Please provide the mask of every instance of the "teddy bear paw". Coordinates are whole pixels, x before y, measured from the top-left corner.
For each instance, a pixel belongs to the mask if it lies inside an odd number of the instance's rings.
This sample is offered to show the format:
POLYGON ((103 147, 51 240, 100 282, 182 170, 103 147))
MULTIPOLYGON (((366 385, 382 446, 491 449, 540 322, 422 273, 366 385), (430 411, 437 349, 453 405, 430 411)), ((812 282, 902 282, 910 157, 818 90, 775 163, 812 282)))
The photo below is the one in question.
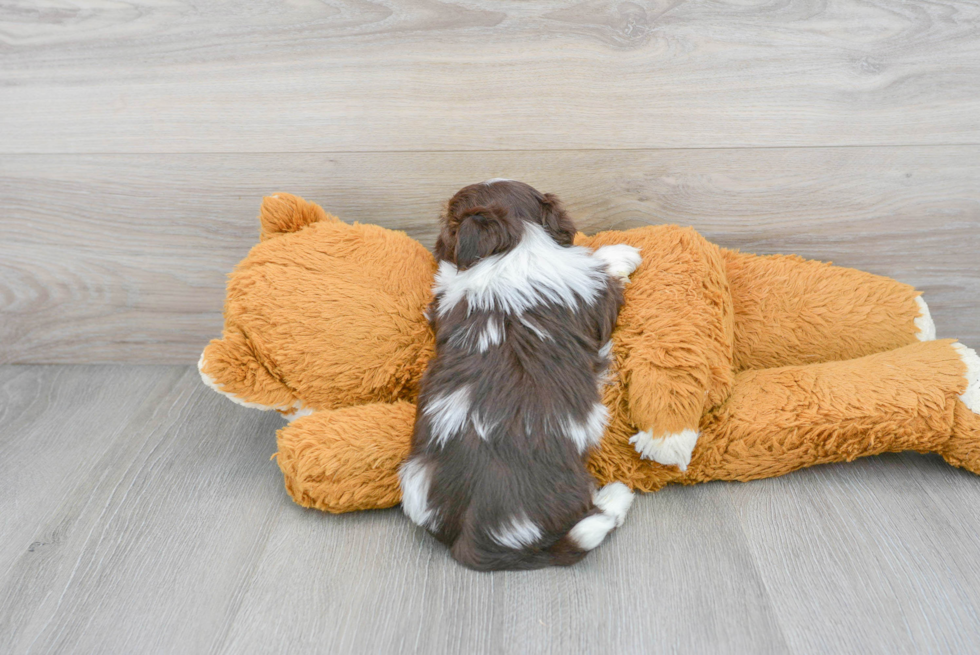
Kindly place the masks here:
POLYGON ((594 255, 605 262, 609 273, 628 284, 630 274, 638 267, 642 260, 639 249, 625 244, 618 244, 601 247, 595 251, 594 255))
POLYGON ((960 398, 968 408, 976 414, 980 414, 980 356, 972 349, 960 343, 955 343, 951 346, 956 350, 967 369, 966 373, 967 387, 963 394, 961 394, 960 398))
POLYGON ((914 319, 914 325, 917 330, 916 338, 920 341, 931 341, 936 339, 936 327, 930 313, 929 307, 921 296, 917 296, 915 300, 920 312, 918 317, 914 319))
POLYGON ((316 411, 312 408, 304 406, 301 401, 297 400, 292 407, 293 411, 280 412, 284 419, 290 422, 306 416, 312 415, 316 411))
POLYGON ((265 411, 273 410, 279 412, 288 422, 312 414, 314 409, 304 406, 301 400, 296 400, 290 405, 267 405, 249 401, 225 390, 222 385, 205 372, 207 362, 203 352, 198 363, 198 368, 200 376, 205 385, 239 405, 248 408, 259 409, 265 411))
POLYGON ((659 437, 653 437, 650 431, 640 431, 628 440, 634 447, 642 459, 650 459, 667 466, 675 465, 682 471, 686 470, 699 435, 698 431, 691 429, 685 429, 679 433, 669 434, 659 437))

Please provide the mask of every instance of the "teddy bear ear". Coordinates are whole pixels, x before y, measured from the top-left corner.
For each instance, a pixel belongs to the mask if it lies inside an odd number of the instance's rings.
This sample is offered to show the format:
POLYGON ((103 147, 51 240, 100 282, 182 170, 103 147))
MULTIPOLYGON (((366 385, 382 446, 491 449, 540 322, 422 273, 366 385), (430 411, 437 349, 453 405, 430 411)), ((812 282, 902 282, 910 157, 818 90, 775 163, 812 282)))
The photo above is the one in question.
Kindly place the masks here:
POLYGON ((261 229, 261 237, 263 241, 281 234, 295 232, 315 222, 340 221, 337 217, 327 213, 318 205, 288 193, 279 193, 264 197, 259 214, 261 229))

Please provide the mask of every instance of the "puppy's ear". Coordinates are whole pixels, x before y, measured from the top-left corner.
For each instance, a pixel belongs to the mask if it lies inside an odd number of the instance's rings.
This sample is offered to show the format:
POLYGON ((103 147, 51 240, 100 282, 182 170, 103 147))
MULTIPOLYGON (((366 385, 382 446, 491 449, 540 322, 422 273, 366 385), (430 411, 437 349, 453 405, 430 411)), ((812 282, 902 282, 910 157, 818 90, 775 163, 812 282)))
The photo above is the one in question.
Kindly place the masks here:
POLYGON ((441 261, 445 260, 452 261, 453 257, 453 236, 450 230, 451 217, 453 209, 452 198, 445 206, 440 217, 440 221, 441 229, 434 247, 434 255, 437 261, 441 261))
POLYGON ((455 262, 459 270, 465 270, 486 257, 511 250, 518 244, 522 233, 522 227, 519 221, 512 220, 504 209, 496 205, 491 205, 486 207, 477 207, 466 210, 461 216, 456 235, 455 262))
POLYGON ((541 200, 542 218, 542 225, 548 234, 559 244, 565 246, 572 245, 576 232, 575 225, 564 209, 561 202, 554 194, 546 193, 541 200))
POLYGON ((452 254, 447 242, 449 238, 447 234, 447 228, 443 228, 438 237, 434 249, 434 256, 437 261, 448 260, 452 260, 451 254, 452 254))

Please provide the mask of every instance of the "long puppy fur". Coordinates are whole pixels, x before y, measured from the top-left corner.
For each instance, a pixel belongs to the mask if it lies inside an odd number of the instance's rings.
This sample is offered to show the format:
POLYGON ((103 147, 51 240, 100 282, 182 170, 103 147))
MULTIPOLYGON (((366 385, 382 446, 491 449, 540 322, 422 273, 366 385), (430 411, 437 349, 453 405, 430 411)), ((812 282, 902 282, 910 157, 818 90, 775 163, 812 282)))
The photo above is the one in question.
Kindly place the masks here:
POLYGON ((404 513, 450 548, 453 558, 478 570, 527 569, 575 563, 621 524, 633 498, 628 488, 617 482, 596 490, 584 460, 601 439, 609 415, 599 396, 609 361, 610 338, 622 300, 622 280, 639 262, 638 250, 627 246, 609 246, 595 252, 571 245, 576 229, 556 198, 516 181, 495 180, 462 188, 448 203, 436 249, 439 266, 429 317, 436 335, 436 352, 422 380, 410 457, 400 470, 404 513))

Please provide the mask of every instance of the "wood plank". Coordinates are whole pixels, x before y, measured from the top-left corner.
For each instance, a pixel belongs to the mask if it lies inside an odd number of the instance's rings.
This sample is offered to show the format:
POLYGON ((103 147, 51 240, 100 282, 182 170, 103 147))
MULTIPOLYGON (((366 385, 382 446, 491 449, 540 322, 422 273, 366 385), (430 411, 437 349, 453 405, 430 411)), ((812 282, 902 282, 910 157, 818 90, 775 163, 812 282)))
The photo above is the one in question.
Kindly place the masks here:
POLYGON ((74 492, 105 460, 108 453, 116 454, 118 441, 132 438, 123 429, 128 422, 137 420, 147 403, 159 402, 173 387, 183 370, 148 367, 132 367, 114 370, 112 375, 100 375, 98 370, 63 367, 0 367, 0 530, 0 580, 19 557, 41 557, 44 551, 61 546, 66 532, 73 528, 71 521, 53 526, 51 533, 38 535, 38 522, 57 508, 86 502, 74 492), (136 397, 141 402, 119 402, 136 397))
POLYGON ((677 489, 639 500, 630 522, 584 563, 571 569, 521 574, 477 574, 455 565, 442 547, 413 527, 398 510, 332 516, 291 505, 282 489, 279 471, 268 459, 279 418, 235 406, 203 387, 192 368, 112 367, 2 368, 0 389, 24 388, 24 396, 52 398, 54 402, 20 402, 0 425, 6 446, 35 449, 35 432, 18 433, 25 414, 35 413, 37 426, 70 425, 53 444, 40 441, 64 468, 76 463, 86 473, 74 480, 38 475, 32 486, 0 497, 0 513, 7 516, 24 495, 56 498, 36 512, 15 514, 19 546, 0 577, 0 644, 3 652, 143 652, 164 643, 175 652, 291 652, 305 648, 343 652, 526 652, 514 635, 528 635, 525 644, 587 653, 614 647, 619 652, 647 652, 651 644, 715 652, 734 649, 782 653, 786 648, 729 502, 716 488, 677 489), (82 408, 104 416, 100 424, 72 420, 82 408), (50 380, 42 393, 32 392, 31 375, 50 380), (145 378, 153 393, 138 385, 117 389, 132 378, 145 378), (87 445, 94 454, 79 459, 77 443, 87 445), (107 389, 117 391, 116 403, 105 397, 107 389), (97 393, 78 393, 86 384, 97 393))
POLYGON ((845 652, 974 652, 980 645, 980 543, 977 539, 980 480, 974 475, 953 469, 939 458, 896 454, 802 471, 784 478, 728 487, 791 651, 802 653, 845 652))
POLYGON ((862 2, 772 4, 614 1, 510 3, 474 0, 463 3, 422 0, 307 2, 250 2, 247 10, 229 11, 223 3, 158 2, 91 2, 78 7, 48 0, 0 15, 0 153, 312 152, 609 148, 951 144, 980 143, 980 7, 972 0, 938 0, 930 3, 862 2))
POLYGON ((787 650, 765 589, 760 584, 740 528, 721 486, 705 486, 692 489, 672 489, 637 499, 624 527, 587 558, 572 568, 522 572, 477 573, 456 565, 442 546, 410 524, 398 509, 343 516, 319 516, 313 512, 290 507, 281 517, 221 653, 278 653, 321 650, 340 653, 463 653, 612 652, 781 653, 787 650))
POLYGON ((0 515, 13 513, 14 531, 4 533, 4 567, 0 569, 0 652, 147 652, 163 645, 175 652, 205 652, 223 641, 257 560, 286 502, 280 473, 268 456, 275 450, 274 431, 282 419, 236 407, 204 387, 193 367, 62 367, 54 374, 32 368, 13 383, 24 384, 26 395, 42 396, 17 414, 37 413, 33 422, 4 419, 3 486, 0 515), (53 379, 39 394, 24 379, 32 375, 53 379), (24 467, 8 484, 7 472, 24 467), (8 533, 13 550, 7 553, 8 533))
POLYGON ((980 229, 980 146, 942 147, 667 150, 595 152, 415 153, 322 154, 6 156, 0 159, 0 194, 6 201, 0 220, 0 361, 32 363, 123 362, 192 363, 206 342, 220 333, 225 275, 258 239, 256 215, 261 195, 284 189, 317 201, 346 220, 376 223, 404 230, 430 247, 434 241, 440 205, 462 184, 498 176, 520 178, 564 198, 584 232, 668 222, 692 225, 716 243, 757 253, 790 252, 890 276, 924 289, 942 337, 958 337, 980 346, 980 229))
POLYGON ((411 525, 398 509, 333 516, 297 507, 284 494, 278 469, 269 459, 280 418, 239 407, 202 387, 192 367, 6 367, 0 367, 0 510, 4 538, 0 543, 0 652, 146 652, 166 643, 168 651, 213 653, 346 652, 489 653, 570 652, 814 653, 819 652, 975 652, 980 644, 980 477, 949 467, 937 457, 890 455, 801 471, 778 479, 670 488, 638 498, 624 526, 578 566, 534 572, 479 574, 455 565, 443 547, 411 525))

